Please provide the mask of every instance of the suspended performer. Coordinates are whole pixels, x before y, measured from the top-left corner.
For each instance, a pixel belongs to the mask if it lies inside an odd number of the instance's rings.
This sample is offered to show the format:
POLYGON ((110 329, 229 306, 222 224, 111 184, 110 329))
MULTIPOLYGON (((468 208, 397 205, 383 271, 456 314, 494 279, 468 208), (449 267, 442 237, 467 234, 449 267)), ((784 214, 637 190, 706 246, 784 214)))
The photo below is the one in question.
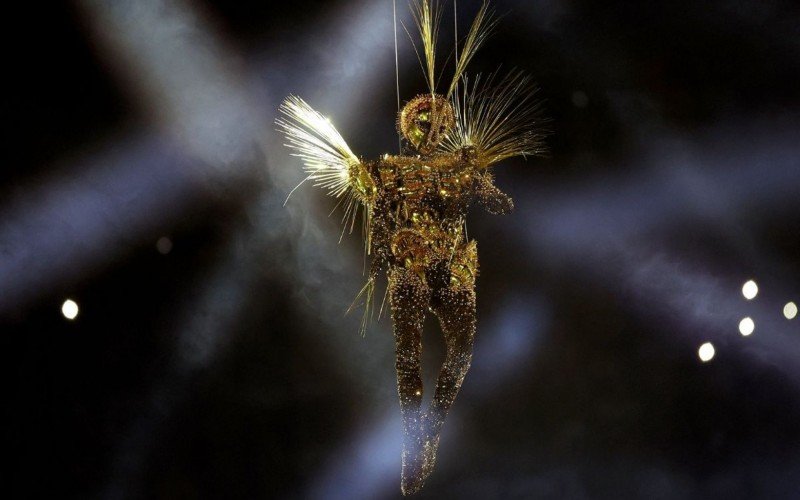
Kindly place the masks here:
POLYGON ((442 426, 470 367, 476 328, 476 302, 475 283, 478 272, 477 243, 466 236, 466 218, 469 208, 476 203, 492 214, 507 214, 513 210, 513 200, 495 186, 491 168, 503 160, 516 156, 541 155, 544 151, 542 121, 534 87, 528 77, 519 72, 468 79, 465 69, 496 23, 485 1, 479 10, 456 58, 453 78, 445 93, 436 92, 436 49, 441 12, 434 1, 418 0, 410 2, 421 39, 421 62, 428 87, 427 92, 407 102, 398 115, 397 126, 401 139, 401 153, 368 160, 356 157, 330 121, 297 97, 289 96, 279 108, 283 116, 276 121, 294 155, 302 159, 308 179, 344 203, 344 225, 352 230, 359 210, 364 216, 365 251, 373 257, 369 277, 362 292, 366 297, 365 319, 369 312, 376 280, 385 271, 396 347, 397 382, 404 433, 401 486, 404 496, 419 491, 434 467, 442 426), (421 376, 422 330, 427 311, 437 316, 447 349, 430 405, 422 408, 424 389, 421 376))

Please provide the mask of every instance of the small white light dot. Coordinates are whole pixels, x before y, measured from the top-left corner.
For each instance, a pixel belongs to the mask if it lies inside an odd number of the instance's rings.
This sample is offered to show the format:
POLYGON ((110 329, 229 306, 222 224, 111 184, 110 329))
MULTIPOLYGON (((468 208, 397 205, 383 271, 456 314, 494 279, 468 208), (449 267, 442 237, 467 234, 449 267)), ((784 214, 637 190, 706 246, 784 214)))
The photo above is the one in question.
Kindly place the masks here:
POLYGON ((785 305, 783 309, 783 313, 786 318, 790 320, 794 319, 798 313, 798 306, 794 302, 790 302, 785 305))
POLYGON ((157 249, 161 254, 165 255, 169 253, 172 249, 173 245, 172 241, 167 237, 161 237, 156 244, 157 249))
POLYGON ((70 299, 66 299, 62 306, 61 310, 64 317, 70 320, 73 320, 77 317, 79 310, 78 304, 74 301, 70 299))
POLYGON ((715 347, 709 342, 705 342, 707 343, 702 344, 698 350, 698 356, 702 362, 707 362, 711 360, 715 355, 715 347))
POLYGON ((742 336, 749 336, 754 332, 755 326, 754 322, 751 318, 747 317, 740 321, 739 326, 739 330, 742 336))
POLYGON ((755 281, 749 280, 743 285, 742 290, 743 295, 746 299, 751 300, 757 296, 759 290, 757 285, 755 281))

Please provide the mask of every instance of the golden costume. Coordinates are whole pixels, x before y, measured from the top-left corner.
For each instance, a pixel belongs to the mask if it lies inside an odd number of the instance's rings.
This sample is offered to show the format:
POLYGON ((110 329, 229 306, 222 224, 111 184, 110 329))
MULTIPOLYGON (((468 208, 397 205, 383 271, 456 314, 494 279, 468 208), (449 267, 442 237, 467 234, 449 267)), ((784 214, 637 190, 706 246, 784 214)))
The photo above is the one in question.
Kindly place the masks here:
POLYGON ((297 156, 303 159, 308 179, 345 201, 345 221, 352 229, 358 209, 362 206, 366 227, 365 250, 374 257, 365 292, 369 304, 376 277, 386 271, 396 350, 397 383, 405 436, 401 487, 404 495, 418 491, 434 467, 441 429, 470 365, 476 326, 475 280, 478 274, 477 243, 466 236, 466 218, 469 208, 476 203, 495 215, 513 211, 513 201, 493 185, 492 166, 509 157, 541 154, 543 147, 538 107, 529 78, 514 72, 503 78, 476 79, 472 84, 463 74, 468 63, 495 24, 484 2, 465 40, 450 87, 445 95, 436 93, 434 76, 439 10, 427 0, 412 1, 412 8, 421 36, 429 92, 410 100, 399 113, 397 127, 405 145, 403 155, 384 155, 376 160, 363 160, 354 155, 333 125, 299 98, 290 95, 280 108, 285 117, 276 121, 297 156), (438 317, 447 349, 430 406, 422 409, 423 386, 421 376, 422 331, 425 315, 429 310, 438 317))

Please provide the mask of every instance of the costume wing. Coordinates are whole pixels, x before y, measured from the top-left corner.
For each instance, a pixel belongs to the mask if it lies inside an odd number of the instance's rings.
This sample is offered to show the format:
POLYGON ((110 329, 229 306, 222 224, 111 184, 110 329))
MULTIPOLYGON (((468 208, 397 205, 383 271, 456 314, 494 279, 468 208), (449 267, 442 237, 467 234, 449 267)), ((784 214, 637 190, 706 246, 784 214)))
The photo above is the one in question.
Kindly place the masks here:
MULTIPOLYGON (((292 155, 302 159, 307 176, 292 192, 305 182, 311 180, 314 185, 326 189, 329 195, 340 199, 339 204, 345 204, 343 221, 344 225, 342 236, 349 226, 352 233, 359 206, 363 204, 365 253, 371 253, 371 207, 376 191, 373 181, 366 167, 352 151, 330 120, 313 109, 302 99, 296 96, 288 96, 280 106, 281 117, 276 120, 277 127, 285 136, 287 141, 286 145, 294 151, 292 155)), ((356 298, 365 297, 365 312, 361 327, 362 335, 365 331, 368 318, 371 316, 375 276, 371 273, 367 283, 356 298)))
POLYGON ((544 139, 546 132, 540 110, 540 102, 536 97, 537 89, 528 76, 519 72, 514 71, 499 79, 496 73, 483 78, 479 74, 471 83, 466 76, 451 97, 457 123, 439 147, 442 152, 454 153, 466 147, 474 147, 479 164, 484 168, 508 158, 516 156, 540 155, 545 152, 544 139))
POLYGON ((301 158, 304 164, 304 170, 308 175, 304 181, 311 180, 315 185, 326 189, 331 196, 340 197, 348 192, 351 166, 360 162, 328 118, 323 116, 312 108, 302 99, 296 96, 288 96, 279 107, 283 117, 276 119, 276 125, 284 134, 288 143, 285 145, 295 151, 291 155, 301 158))
MULTIPOLYGON (((285 145, 295 151, 291 154, 302 159, 307 176, 292 192, 309 179, 315 185, 327 190, 328 194, 340 199, 339 204, 345 205, 344 224, 352 231, 358 209, 359 202, 369 205, 371 190, 369 175, 365 175, 365 167, 352 151, 330 120, 313 109, 302 99, 296 96, 288 96, 280 106, 281 117, 276 120, 277 127, 285 136, 287 141, 285 145)), ((368 209, 364 215, 368 217, 368 209)))

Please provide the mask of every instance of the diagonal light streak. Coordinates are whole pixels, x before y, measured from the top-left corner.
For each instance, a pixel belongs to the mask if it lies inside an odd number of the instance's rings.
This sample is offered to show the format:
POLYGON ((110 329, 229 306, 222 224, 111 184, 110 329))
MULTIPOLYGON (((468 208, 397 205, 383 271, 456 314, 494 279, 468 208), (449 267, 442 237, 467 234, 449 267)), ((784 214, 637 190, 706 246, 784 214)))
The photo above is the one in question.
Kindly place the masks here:
MULTIPOLYGON (((249 95, 243 72, 224 61, 236 60, 196 13, 181 1, 83 2, 87 15, 108 48, 108 58, 120 61, 119 71, 170 139, 144 137, 114 147, 115 152, 92 161, 69 180, 56 176, 25 198, 7 202, 0 218, 0 244, 5 258, 0 268, 0 310, 20 305, 56 282, 70 282, 122 255, 136 241, 171 223, 188 205, 207 192, 207 184, 231 178, 257 178, 251 147, 267 137, 268 175, 280 193, 267 192, 256 204, 255 234, 243 231, 248 255, 268 254, 280 238, 290 238, 304 250, 297 254, 279 253, 275 258, 287 258, 286 275, 326 317, 343 310, 349 290, 357 289, 353 282, 324 280, 321 276, 341 276, 354 270, 345 257, 331 258, 332 263, 319 263, 319 255, 331 256, 329 237, 304 209, 308 194, 281 213, 273 207, 302 174, 290 165, 270 129, 270 114, 283 94, 304 89, 274 87, 272 99, 258 100, 249 95)), ((660 299, 666 315, 689 306, 683 298, 692 293, 709 299, 724 312, 736 307, 720 298, 725 292, 695 274, 677 275, 669 256, 661 261, 635 249, 628 253, 619 250, 646 228, 657 228, 691 207, 708 207, 698 196, 714 196, 718 213, 703 213, 724 220, 729 207, 782 205, 796 200, 796 176, 791 175, 797 151, 791 143, 758 148, 757 153, 776 150, 784 157, 728 157, 711 178, 694 169, 674 169, 685 176, 662 174, 666 184, 644 179, 623 181, 622 190, 591 186, 577 196, 567 192, 533 197, 544 199, 540 212, 530 214, 529 249, 598 266, 625 260, 624 266, 610 266, 606 274, 633 288, 651 291, 651 297, 637 299, 642 308, 660 299), (652 278, 664 275, 669 279, 660 284, 652 278)), ((386 4, 353 2, 362 15, 330 39, 345 40, 329 54, 329 65, 309 66, 301 60, 276 62, 286 83, 303 80, 323 98, 317 106, 346 121, 357 119, 375 81, 391 81, 391 52, 376 54, 385 47, 376 41, 390 31, 390 15, 378 23, 386 4)), ((164 387, 175 387, 196 368, 213 361, 241 310, 233 301, 219 308, 220 298, 242 297, 254 279, 246 274, 253 262, 231 251, 211 273, 199 304, 185 313, 187 320, 180 334, 182 358, 174 379, 164 382, 164 387), (213 320, 204 320, 201 312, 214 311, 213 320)), ((128 439, 142 448, 122 446, 116 485, 124 485, 147 452, 155 423, 170 412, 146 412, 128 439)), ((734 313, 708 317, 702 307, 688 316, 688 327, 706 321, 716 329, 734 313)), ((157 389, 150 408, 169 408, 171 391, 157 389)), ((366 362, 355 370, 359 377, 375 370, 366 362)), ((339 354, 343 358, 368 359, 351 351, 339 354)), ((270 65, 266 64, 264 79, 271 80, 270 65)), ((770 354, 782 346, 764 345, 770 354)), ((327 341, 341 349, 339 337, 327 341)))
MULTIPOLYGON (((285 155, 277 156, 274 137, 266 123, 277 103, 254 99, 244 93, 243 79, 220 61, 232 60, 230 52, 184 2, 154 0, 142 2, 83 2, 98 38, 105 42, 108 55, 124 62, 118 69, 142 98, 142 106, 158 117, 161 128, 193 154, 206 161, 205 177, 216 179, 251 174, 253 162, 248 154, 253 144, 268 138, 267 154, 274 157, 270 164, 286 165, 285 155), (233 171, 234 166, 245 166, 244 172, 233 171)), ((168 418, 177 400, 175 396, 198 368, 213 362, 242 313, 248 291, 259 277, 254 271, 267 259, 317 305, 317 314, 329 317, 344 310, 343 297, 358 286, 346 280, 320 280, 324 276, 340 272, 345 262, 319 263, 318 254, 332 255, 330 244, 303 207, 286 210, 279 208, 285 193, 267 189, 248 209, 252 216, 252 226, 244 228, 210 275, 197 303, 184 312, 184 324, 178 334, 178 359, 121 442, 109 484, 105 485, 105 497, 120 496, 137 481, 153 440, 158 433, 158 422, 168 418), (297 241, 300 248, 315 255, 304 259, 304 253, 281 251, 286 240, 297 241)), ((356 31, 345 29, 336 37, 342 41, 343 60, 364 60, 360 66, 346 66, 356 83, 341 78, 336 81, 346 93, 337 102, 341 104, 369 88, 383 60, 375 55, 383 46, 372 42, 384 26, 369 20, 379 3, 374 1, 365 9, 363 4, 355 3, 367 29, 356 31)), ((281 188, 299 169, 267 169, 271 183, 281 188)), ((317 69, 324 74, 337 71, 342 59, 332 57, 317 69)), ((304 63, 296 80, 321 80, 304 63)), ((293 74, 278 62, 267 66, 269 72, 284 75, 293 74)), ((368 347, 363 341, 358 349, 347 352, 351 356, 368 347)), ((374 367, 369 363, 362 363, 362 370, 374 367)), ((327 340, 335 345, 336 338, 327 340)))
POLYGON ((511 227, 507 237, 514 239, 520 234, 529 251, 545 258, 547 265, 570 269, 613 290, 626 298, 633 309, 648 317, 655 317, 694 349, 706 340, 737 346, 738 354, 761 363, 776 364, 800 386, 800 374, 796 361, 800 355, 800 342, 790 323, 781 318, 778 305, 757 301, 745 304, 740 291, 742 271, 737 269, 706 270, 653 244, 654 231, 677 225, 701 222, 716 225, 732 252, 742 256, 765 275, 772 289, 788 289, 778 263, 766 261, 745 221, 750 211, 797 209, 800 205, 800 186, 797 182, 796 167, 800 149, 797 133, 778 120, 771 127, 755 137, 747 127, 718 128, 712 138, 692 141, 667 141, 671 148, 655 148, 648 161, 650 174, 636 179, 619 179, 551 193, 529 192, 521 196, 538 201, 518 218, 525 226, 511 227), (756 321, 756 333, 747 339, 746 348, 739 345, 738 321, 745 316, 753 316, 756 321), (736 137, 748 137, 747 143, 734 146, 736 137))
POLYGON ((0 313, 25 307, 38 296, 62 284, 75 282, 101 268, 132 249, 143 238, 155 238, 159 231, 177 221, 180 216, 197 198, 209 192, 190 175, 197 163, 170 144, 154 136, 142 135, 125 141, 97 156, 72 166, 71 171, 55 175, 47 181, 23 190, 11 199, 5 200, 5 206, 0 213, 0 251, 4 257, 0 260, 0 313))
MULTIPOLYGON (((589 180, 583 187, 571 185, 547 192, 535 189, 515 194, 518 199, 532 201, 501 227, 509 248, 527 248, 527 253, 545 257, 546 265, 575 270, 587 280, 598 280, 630 301, 631 306, 651 318, 655 317, 678 332, 692 356, 700 343, 710 339, 733 351, 739 336, 736 326, 744 308, 738 287, 724 288, 725 279, 696 269, 664 252, 653 252, 641 243, 648 235, 680 218, 714 220, 729 233, 735 245, 748 233, 736 220, 745 210, 769 207, 798 206, 800 199, 793 166, 800 155, 800 142, 772 130, 758 141, 748 142, 746 150, 719 149, 730 137, 717 137, 694 148, 682 141, 671 142, 669 151, 657 148, 644 164, 651 166, 650 175, 620 178, 616 182, 589 180)), ((547 329, 549 307, 536 297, 518 297, 501 309, 477 344, 473 367, 464 387, 474 405, 488 402, 492 389, 514 376, 519 368, 533 362, 538 341, 547 329)), ((308 493, 309 498, 331 499, 387 495, 396 490, 399 462, 386 459, 393 445, 383 439, 393 424, 388 418, 365 433, 352 436, 333 454, 332 463, 317 473, 308 493), (365 456, 372 457, 368 464, 359 459, 365 456)), ((795 367, 800 351, 800 340, 787 335, 789 326, 764 304, 747 304, 749 313, 758 316, 762 332, 747 339, 749 344, 740 355, 754 358, 760 362, 778 364, 800 384, 800 371, 795 367)), ((742 130, 727 130, 729 134, 753 136, 742 130)), ((449 432, 458 433, 457 426, 451 421, 449 432)))

